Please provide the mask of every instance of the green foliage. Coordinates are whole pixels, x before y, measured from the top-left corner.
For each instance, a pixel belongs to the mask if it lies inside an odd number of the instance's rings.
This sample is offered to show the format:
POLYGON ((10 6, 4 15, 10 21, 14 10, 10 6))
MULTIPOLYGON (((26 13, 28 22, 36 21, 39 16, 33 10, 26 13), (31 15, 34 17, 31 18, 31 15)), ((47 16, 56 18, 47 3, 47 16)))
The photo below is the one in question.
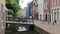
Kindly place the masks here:
POLYGON ((9 9, 8 11, 8 15, 14 14, 13 11, 14 10, 9 9))
POLYGON ((17 11, 16 14, 16 16, 20 16, 20 11, 17 11))
MULTIPOLYGON (((9 12, 7 12, 15 17, 17 12, 21 9, 19 4, 19 0, 6 0, 6 6, 7 8, 12 10, 13 14, 9 12)), ((9 11, 10 11, 10 10, 9 9, 9 11)))

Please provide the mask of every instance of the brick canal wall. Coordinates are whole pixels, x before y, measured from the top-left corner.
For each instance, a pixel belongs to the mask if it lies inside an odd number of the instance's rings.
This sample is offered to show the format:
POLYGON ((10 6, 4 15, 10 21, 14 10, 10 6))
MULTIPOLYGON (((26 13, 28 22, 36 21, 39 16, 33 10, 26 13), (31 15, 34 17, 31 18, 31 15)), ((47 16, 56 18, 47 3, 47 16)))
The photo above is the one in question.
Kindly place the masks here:
POLYGON ((34 26, 34 30, 38 32, 40 34, 51 34, 46 31, 36 26, 34 26))

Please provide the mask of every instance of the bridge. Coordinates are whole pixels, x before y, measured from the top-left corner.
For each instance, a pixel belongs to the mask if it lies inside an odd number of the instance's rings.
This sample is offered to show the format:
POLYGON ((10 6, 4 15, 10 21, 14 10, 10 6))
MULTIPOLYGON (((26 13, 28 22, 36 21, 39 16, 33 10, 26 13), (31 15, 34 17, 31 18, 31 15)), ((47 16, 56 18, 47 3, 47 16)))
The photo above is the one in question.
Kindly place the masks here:
POLYGON ((34 26, 34 20, 29 18, 16 18, 14 19, 10 17, 11 18, 7 19, 6 23, 6 27, 9 27, 9 25, 14 25, 12 26, 17 25, 19 25, 19 28, 18 26, 19 30, 17 31, 25 31, 32 30, 34 26), (22 29, 21 30, 21 28, 22 28, 22 29))

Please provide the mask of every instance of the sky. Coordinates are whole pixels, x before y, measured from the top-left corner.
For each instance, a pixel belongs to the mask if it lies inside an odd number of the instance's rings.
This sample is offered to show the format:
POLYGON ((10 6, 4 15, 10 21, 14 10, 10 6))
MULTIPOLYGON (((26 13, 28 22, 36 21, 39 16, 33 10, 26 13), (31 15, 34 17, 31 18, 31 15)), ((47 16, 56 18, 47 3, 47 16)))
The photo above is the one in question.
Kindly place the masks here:
POLYGON ((19 4, 21 7, 22 8, 27 7, 27 3, 31 2, 33 0, 20 0, 19 3, 19 4))

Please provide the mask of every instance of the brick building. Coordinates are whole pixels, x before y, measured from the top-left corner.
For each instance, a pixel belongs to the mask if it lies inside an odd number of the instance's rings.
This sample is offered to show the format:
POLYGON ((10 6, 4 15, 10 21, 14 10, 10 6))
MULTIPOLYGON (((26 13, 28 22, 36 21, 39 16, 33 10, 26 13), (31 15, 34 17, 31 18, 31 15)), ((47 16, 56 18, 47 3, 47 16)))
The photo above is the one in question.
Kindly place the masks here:
POLYGON ((55 22, 60 24, 60 0, 50 0, 50 10, 51 18, 51 22, 55 22))
POLYGON ((34 19, 38 19, 38 2, 37 4, 38 1, 37 0, 33 0, 31 3, 31 13, 34 17, 34 19))

